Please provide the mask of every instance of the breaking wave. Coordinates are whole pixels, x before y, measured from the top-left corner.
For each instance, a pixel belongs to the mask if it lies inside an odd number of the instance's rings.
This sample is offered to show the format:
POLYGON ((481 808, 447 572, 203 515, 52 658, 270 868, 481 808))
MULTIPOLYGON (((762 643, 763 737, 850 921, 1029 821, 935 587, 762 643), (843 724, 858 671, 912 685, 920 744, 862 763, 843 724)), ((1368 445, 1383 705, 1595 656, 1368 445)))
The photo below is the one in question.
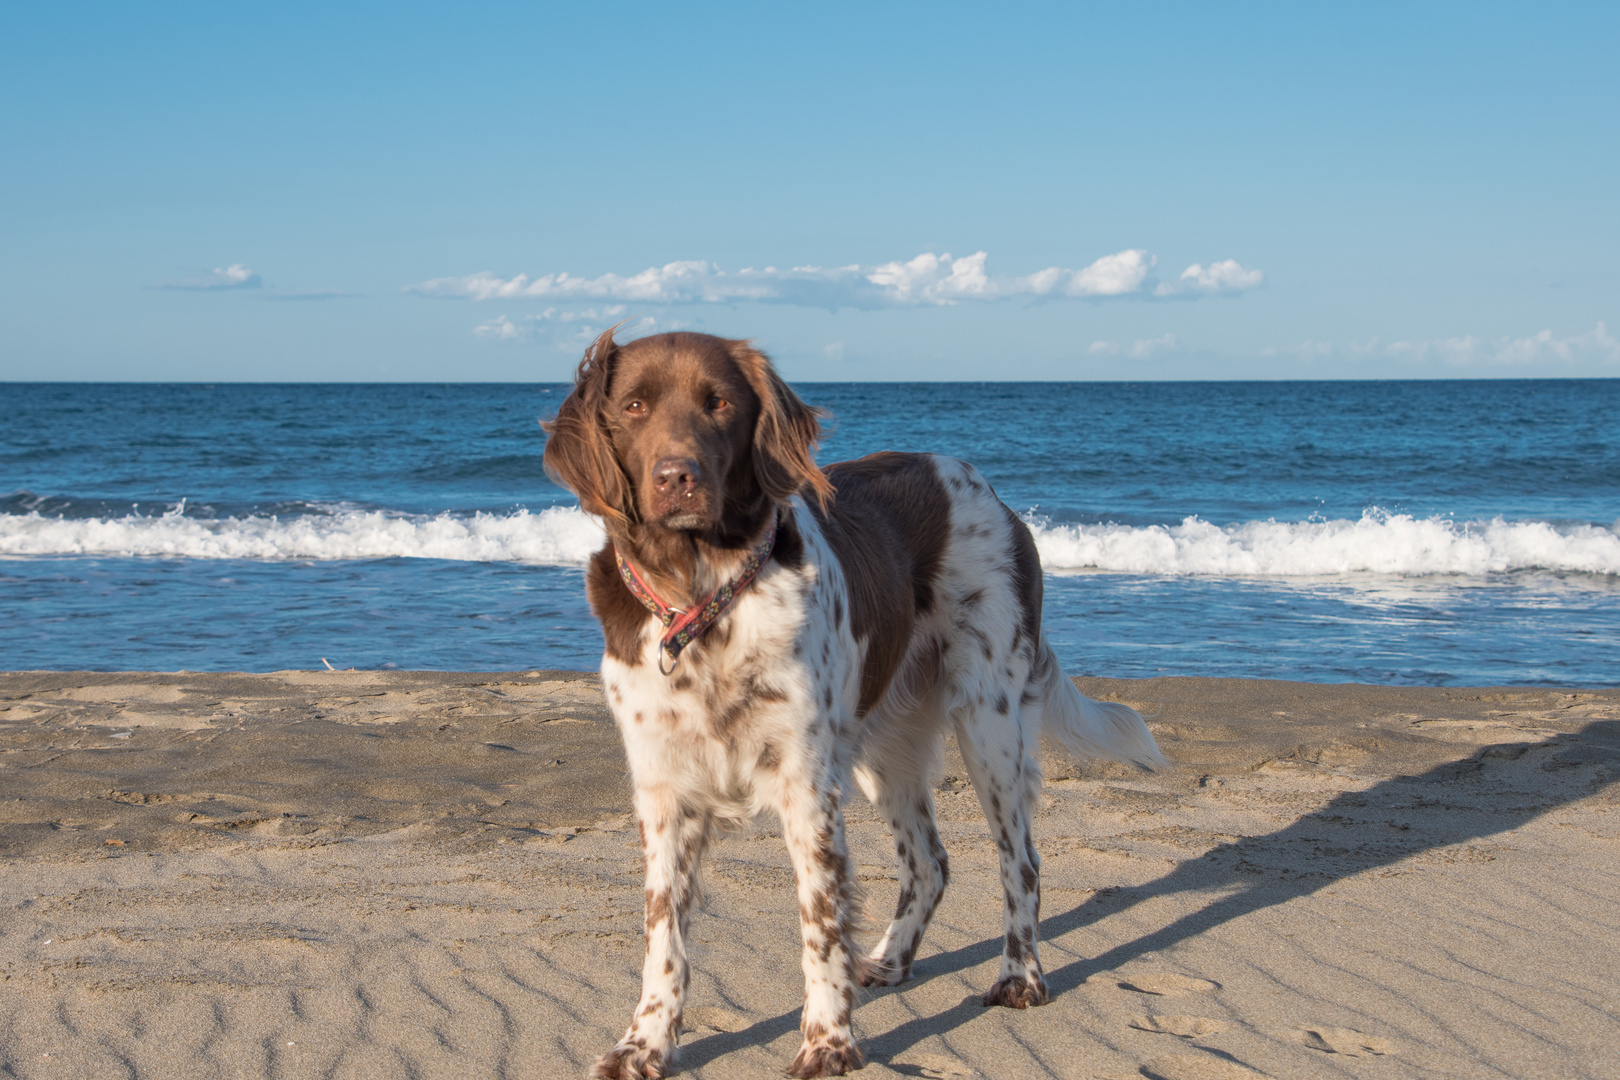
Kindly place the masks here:
POLYGON ((558 507, 533 513, 521 509, 508 514, 408 515, 393 512, 349 510, 292 517, 260 516, 193 518, 174 512, 154 517, 132 514, 117 518, 74 518, 0 514, 0 555, 145 555, 206 559, 325 560, 411 558, 560 565, 582 565, 603 542, 602 527, 575 507, 558 507))
MULTIPOLYGON (((1614 527, 1503 520, 1460 522, 1441 517, 1421 518, 1369 509, 1360 519, 1297 522, 1253 521, 1218 526, 1193 516, 1173 526, 1064 525, 1033 518, 1030 522, 1046 570, 1218 576, 1316 576, 1361 573, 1422 575, 1457 574, 1470 575, 1532 569, 1620 575, 1620 532, 1614 527)), ((534 511, 425 516, 374 510, 349 510, 292 516, 189 517, 176 510, 160 516, 74 518, 0 513, 0 556, 81 555, 162 556, 210 559, 322 560, 412 558, 581 566, 604 541, 600 525, 573 506, 534 511)))
POLYGON ((1253 521, 1220 526, 1192 516, 1175 526, 1057 525, 1031 522, 1044 567, 1049 570, 1097 570, 1143 574, 1242 576, 1321 576, 1363 572, 1406 575, 1479 574, 1532 569, 1620 574, 1620 535, 1613 529, 1590 525, 1558 526, 1542 521, 1457 521, 1442 517, 1419 518, 1369 509, 1360 519, 1297 522, 1253 521))

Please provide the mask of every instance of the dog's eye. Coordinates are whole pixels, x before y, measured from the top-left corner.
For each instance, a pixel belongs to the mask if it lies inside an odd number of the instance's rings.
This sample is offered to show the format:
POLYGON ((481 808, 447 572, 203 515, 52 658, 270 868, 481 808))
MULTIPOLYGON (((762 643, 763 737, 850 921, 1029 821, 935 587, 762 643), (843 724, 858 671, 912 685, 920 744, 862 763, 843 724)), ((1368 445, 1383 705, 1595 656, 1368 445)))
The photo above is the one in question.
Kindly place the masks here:
POLYGON ((625 412, 634 415, 642 415, 646 413, 646 405, 641 400, 632 400, 625 405, 625 412))
POLYGON ((718 412, 729 407, 730 403, 725 399, 718 395, 712 395, 708 398, 707 407, 710 412, 718 412))

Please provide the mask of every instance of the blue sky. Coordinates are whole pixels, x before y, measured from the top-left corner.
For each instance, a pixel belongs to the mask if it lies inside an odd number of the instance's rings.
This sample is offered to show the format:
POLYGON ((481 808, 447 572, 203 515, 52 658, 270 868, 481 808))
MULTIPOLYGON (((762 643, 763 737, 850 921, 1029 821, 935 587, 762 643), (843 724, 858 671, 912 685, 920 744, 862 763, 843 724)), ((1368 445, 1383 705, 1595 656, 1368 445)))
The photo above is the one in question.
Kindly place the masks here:
POLYGON ((0 379, 553 380, 567 377, 590 333, 625 318, 632 333, 677 326, 757 339, 793 379, 1122 379, 1620 375, 1620 98, 1613 57, 1620 5, 739 5, 83 4, 5 5, 0 30, 0 379))

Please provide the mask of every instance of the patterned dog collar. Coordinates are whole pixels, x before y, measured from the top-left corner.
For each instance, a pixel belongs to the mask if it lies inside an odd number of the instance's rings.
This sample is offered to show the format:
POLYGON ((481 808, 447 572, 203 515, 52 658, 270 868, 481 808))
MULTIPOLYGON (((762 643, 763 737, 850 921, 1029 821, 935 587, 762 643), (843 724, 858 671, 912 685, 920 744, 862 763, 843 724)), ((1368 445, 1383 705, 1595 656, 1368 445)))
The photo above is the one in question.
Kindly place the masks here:
POLYGON ((628 590, 663 623, 665 629, 661 643, 658 666, 660 671, 668 677, 675 670, 681 652, 705 633, 754 579, 773 550, 777 527, 774 519, 760 543, 753 548, 737 576, 717 589, 700 605, 686 611, 667 605, 651 588, 615 545, 615 555, 621 576, 628 590), (664 655, 669 656, 669 667, 664 667, 664 655))

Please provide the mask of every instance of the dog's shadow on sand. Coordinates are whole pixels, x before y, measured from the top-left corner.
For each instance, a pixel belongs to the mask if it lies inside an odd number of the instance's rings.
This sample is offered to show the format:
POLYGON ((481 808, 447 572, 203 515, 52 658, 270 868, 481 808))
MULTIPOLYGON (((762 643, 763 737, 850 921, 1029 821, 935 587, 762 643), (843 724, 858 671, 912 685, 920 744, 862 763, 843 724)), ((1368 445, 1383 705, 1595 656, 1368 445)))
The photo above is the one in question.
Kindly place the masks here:
MULTIPOLYGON (((1041 938, 1049 941, 1147 901, 1182 893, 1222 893, 1219 898, 1163 927, 1090 958, 1076 960, 1046 972, 1052 998, 1072 991, 1089 979, 1253 913, 1316 892, 1355 874, 1388 866, 1418 854, 1510 830, 1596 790, 1592 784, 1547 784, 1535 791, 1528 778, 1593 764, 1620 765, 1620 721, 1602 720, 1540 742, 1503 743, 1482 747, 1466 760, 1443 763, 1418 776, 1393 777, 1366 790, 1341 794, 1318 810, 1273 833, 1224 844, 1141 886, 1101 891, 1070 910, 1042 919, 1041 938)), ((913 1019, 886 1032, 866 1032, 861 1044, 868 1057, 903 1072, 909 1069, 890 1060, 930 1036, 946 1034, 985 1012, 975 993, 947 1010, 913 1019)), ((706 1035, 681 1048, 678 1064, 683 1071, 699 1068, 734 1050, 769 1043, 798 1028, 799 1010, 792 1010, 737 1031, 706 1035)), ((971 969, 1001 956, 1001 936, 917 960, 911 984, 971 969)))

